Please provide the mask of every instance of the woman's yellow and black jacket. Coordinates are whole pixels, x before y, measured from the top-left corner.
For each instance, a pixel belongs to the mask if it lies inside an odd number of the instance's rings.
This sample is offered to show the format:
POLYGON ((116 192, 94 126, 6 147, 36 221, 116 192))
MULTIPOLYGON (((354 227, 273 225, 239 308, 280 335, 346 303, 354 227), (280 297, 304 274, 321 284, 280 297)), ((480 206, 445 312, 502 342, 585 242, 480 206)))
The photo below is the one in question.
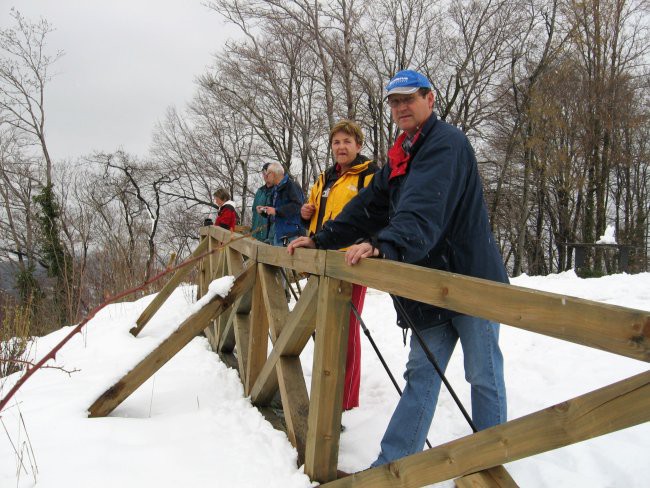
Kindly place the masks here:
POLYGON ((378 169, 376 163, 359 154, 355 159, 351 167, 345 174, 338 176, 335 165, 319 175, 318 179, 311 190, 308 203, 315 205, 315 212, 309 222, 309 236, 319 231, 323 223, 336 217, 343 209, 345 205, 370 183, 374 174, 378 169))

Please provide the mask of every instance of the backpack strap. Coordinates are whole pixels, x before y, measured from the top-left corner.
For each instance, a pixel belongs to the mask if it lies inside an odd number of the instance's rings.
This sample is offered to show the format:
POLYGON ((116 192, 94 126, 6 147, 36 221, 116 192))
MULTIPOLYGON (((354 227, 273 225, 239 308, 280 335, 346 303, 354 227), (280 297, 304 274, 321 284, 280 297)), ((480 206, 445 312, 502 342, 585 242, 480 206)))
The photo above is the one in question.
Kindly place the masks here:
POLYGON ((370 161, 370 163, 366 169, 358 175, 358 191, 361 191, 364 187, 365 180, 367 176, 372 175, 379 169, 377 164, 373 161, 370 161))

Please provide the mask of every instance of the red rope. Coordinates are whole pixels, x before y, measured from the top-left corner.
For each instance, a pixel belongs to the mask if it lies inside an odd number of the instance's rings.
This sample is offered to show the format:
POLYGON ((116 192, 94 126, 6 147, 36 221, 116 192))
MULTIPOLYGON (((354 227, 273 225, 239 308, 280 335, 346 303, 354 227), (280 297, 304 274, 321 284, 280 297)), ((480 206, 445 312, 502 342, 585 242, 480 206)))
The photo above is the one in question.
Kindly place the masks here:
POLYGON ((62 340, 39 361, 26 371, 24 375, 20 378, 7 394, 0 402, 0 411, 1 413, 10 400, 28 379, 50 359, 54 359, 59 350, 75 335, 80 332, 87 323, 100 311, 108 305, 135 292, 142 290, 149 285, 157 281, 165 275, 194 263, 222 249, 227 245, 240 239, 250 236, 251 232, 224 243, 213 249, 191 259, 189 259, 174 267, 165 270, 159 273, 139 286, 121 292, 111 297, 96 307, 62 340))

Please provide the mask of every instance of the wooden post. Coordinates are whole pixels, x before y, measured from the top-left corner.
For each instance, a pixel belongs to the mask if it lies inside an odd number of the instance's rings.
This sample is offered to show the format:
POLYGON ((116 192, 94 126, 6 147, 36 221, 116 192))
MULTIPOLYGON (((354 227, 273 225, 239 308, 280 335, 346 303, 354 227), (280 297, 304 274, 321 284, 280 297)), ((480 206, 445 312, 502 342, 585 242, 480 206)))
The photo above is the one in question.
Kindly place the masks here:
MULTIPOLYGON (((250 316, 252 301, 252 290, 244 293, 235 308, 236 312, 232 322, 232 335, 228 329, 224 334, 223 343, 219 345, 220 350, 227 350, 232 351, 236 346, 238 367, 242 384, 245 384, 246 377, 248 353, 250 324, 250 316)), ((243 255, 229 246, 226 254, 230 271, 235 275, 239 275, 245 265, 243 255)), ((252 258, 249 265, 254 265, 252 258)))
MULTIPOLYGON (((268 343, 269 325, 266 313, 261 283, 257 278, 253 290, 252 305, 248 347, 247 368, 245 378, 245 391, 246 395, 250 394, 250 389, 255 382, 266 361, 268 348, 268 343)), ((255 266, 256 271, 258 266, 255 266)))
MULTIPOLYGON (((243 314, 247 315, 250 313, 251 293, 245 293, 238 301, 228 314, 221 315, 226 318, 223 322, 223 328, 220 334, 217 350, 218 354, 223 354, 231 353, 234 349, 236 344, 234 326, 235 319, 243 314)), ((224 275, 228 274, 236 276, 242 271, 244 264, 242 255, 238 252, 228 247, 225 251, 225 258, 224 275)))
MULTIPOLYGON (((220 257, 215 271, 214 278, 219 277, 233 275, 233 271, 229 267, 229 263, 227 257, 227 247, 224 247, 222 252, 220 253, 220 257)), ((222 314, 216 321, 215 326, 216 324, 217 336, 220 343, 222 339, 226 321, 227 321, 230 314, 222 314)), ((226 246, 225 242, 223 246, 226 246)))
MULTIPOLYGON (((277 377, 289 439, 298 452, 299 464, 303 464, 307 432, 307 413, 309 409, 309 399, 299 356, 285 356, 278 359, 275 371, 277 377)), ((287 321, 288 308, 278 268, 258 263, 258 280, 261 284, 272 340, 275 344, 287 321)))
POLYGON ((322 278, 319 290, 314 357, 308 425, 308 432, 305 459, 305 473, 312 479, 322 483, 336 479, 342 407, 342 403, 349 322, 351 293, 352 287, 349 283, 329 278, 322 278))
MULTIPOLYGON (((196 298, 198 301, 207 291, 207 276, 209 272, 208 259, 204 258, 199 261, 198 266, 198 282, 196 298)), ((205 241, 205 249, 208 250, 209 236, 202 236, 202 241, 205 241)))
POLYGON ((245 389, 246 389, 250 338, 250 315, 242 314, 238 314, 234 320, 234 331, 236 342, 238 367, 240 377, 245 389))
MULTIPOLYGON (((222 276, 219 272, 220 264, 223 260, 223 251, 221 250, 210 255, 202 261, 205 269, 203 280, 203 294, 207 292, 209 285, 213 280, 222 276)), ((211 347, 215 351, 217 350, 218 342, 218 331, 216 325, 220 315, 217 319, 211 320, 203 331, 206 336, 211 347)), ((210 252, 217 249, 220 249, 220 243, 209 234, 206 238, 208 242, 207 250, 210 252)))
POLYGON ((311 276, 304 290, 294 308, 287 318, 287 323, 282 332, 275 342, 273 349, 250 392, 252 403, 264 405, 270 401, 278 387, 275 369, 280 357, 298 357, 315 329, 316 305, 316 299, 318 292, 318 276, 311 276))

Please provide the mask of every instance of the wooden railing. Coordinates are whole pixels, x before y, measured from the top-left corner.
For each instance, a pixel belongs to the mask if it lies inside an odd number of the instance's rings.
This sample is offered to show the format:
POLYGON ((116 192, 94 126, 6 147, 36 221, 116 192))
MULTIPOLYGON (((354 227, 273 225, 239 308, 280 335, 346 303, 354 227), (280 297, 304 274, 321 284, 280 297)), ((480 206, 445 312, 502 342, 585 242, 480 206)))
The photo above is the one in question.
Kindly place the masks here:
MULTIPOLYGON (((289 439, 295 447, 308 477, 329 487, 416 487, 457 477, 458 487, 515 486, 502 464, 642 423, 650 420, 650 370, 646 372, 529 415, 373 469, 336 480, 351 282, 394 294, 644 361, 650 361, 650 313, 388 261, 368 259, 353 267, 346 266, 341 252, 299 249, 290 257, 283 248, 272 247, 213 226, 201 229, 202 241, 193 255, 218 250, 199 262, 198 297, 204 295, 211 280, 228 274, 237 277, 227 298, 216 297, 188 319, 168 339, 88 408, 91 416, 106 415, 202 330, 215 351, 239 372, 246 393, 257 407, 267 406, 279 389, 289 439), (309 275, 306 285, 292 311, 288 308, 279 268, 309 275), (299 355, 316 330, 311 383, 308 395, 299 355), (269 355, 268 336, 274 346, 269 355)), ((139 318, 132 333, 136 336, 175 288, 189 274, 189 267, 178 271, 139 318)))

